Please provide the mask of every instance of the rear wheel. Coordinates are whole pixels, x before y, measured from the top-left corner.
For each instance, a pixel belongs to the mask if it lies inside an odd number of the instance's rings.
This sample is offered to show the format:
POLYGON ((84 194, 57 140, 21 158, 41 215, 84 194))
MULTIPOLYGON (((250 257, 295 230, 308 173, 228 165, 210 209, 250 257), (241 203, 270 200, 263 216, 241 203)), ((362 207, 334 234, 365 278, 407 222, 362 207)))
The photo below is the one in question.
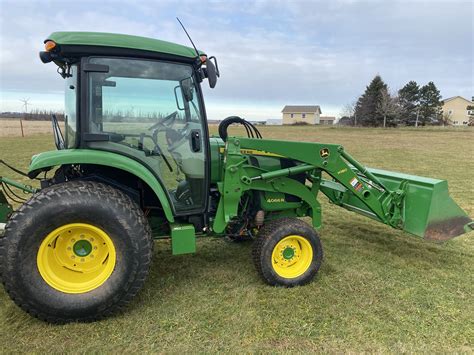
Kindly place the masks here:
POLYGON ((75 181, 53 186, 36 194, 13 215, 6 226, 4 238, 0 238, 0 273, 6 290, 15 303, 27 312, 43 320, 54 323, 74 321, 91 321, 110 315, 124 307, 135 295, 144 284, 151 261, 153 242, 149 226, 140 208, 125 194, 105 184, 75 181))
POLYGON ((321 243, 318 235, 314 229, 304 222, 296 218, 283 218, 266 223, 261 230, 254 245, 253 254, 254 263, 258 272, 265 282, 271 285, 279 285, 289 287, 306 284, 312 280, 318 271, 321 265, 323 255, 321 243))

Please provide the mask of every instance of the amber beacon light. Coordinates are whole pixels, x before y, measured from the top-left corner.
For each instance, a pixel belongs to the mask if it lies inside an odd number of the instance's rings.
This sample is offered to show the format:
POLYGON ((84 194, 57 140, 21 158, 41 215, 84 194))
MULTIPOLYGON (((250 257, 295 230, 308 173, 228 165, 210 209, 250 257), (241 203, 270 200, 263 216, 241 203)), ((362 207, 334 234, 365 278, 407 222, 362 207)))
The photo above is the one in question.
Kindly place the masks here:
POLYGON ((56 43, 53 41, 46 41, 45 44, 45 50, 49 52, 53 51, 56 47, 56 43))

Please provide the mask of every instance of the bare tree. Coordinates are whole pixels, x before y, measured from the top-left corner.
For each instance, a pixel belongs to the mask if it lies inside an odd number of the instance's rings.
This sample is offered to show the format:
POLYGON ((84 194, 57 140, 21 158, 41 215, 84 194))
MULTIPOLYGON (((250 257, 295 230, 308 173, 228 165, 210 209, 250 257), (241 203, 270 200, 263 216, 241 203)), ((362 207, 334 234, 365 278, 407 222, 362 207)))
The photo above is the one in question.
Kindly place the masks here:
POLYGON ((354 126, 358 125, 357 124, 357 120, 355 112, 356 110, 356 101, 352 102, 345 105, 344 105, 341 112, 341 116, 344 117, 349 117, 351 120, 353 117, 354 121, 354 126))
MULTIPOLYGON (((466 108, 466 109, 468 112, 469 119, 468 122, 468 126, 474 126, 474 105, 468 105, 466 108)), ((473 100, 470 101, 474 101, 474 97, 473 96, 473 100)))
POLYGON ((387 118, 391 118, 395 122, 401 111, 400 104, 399 106, 397 97, 392 97, 389 93, 387 89, 381 90, 381 97, 380 101, 377 105, 376 109, 377 113, 383 116, 383 127, 385 128, 387 124, 387 118))
POLYGON ((451 112, 447 112, 445 113, 443 112, 442 116, 441 114, 440 123, 441 123, 443 127, 447 125, 452 125, 451 114, 451 112))

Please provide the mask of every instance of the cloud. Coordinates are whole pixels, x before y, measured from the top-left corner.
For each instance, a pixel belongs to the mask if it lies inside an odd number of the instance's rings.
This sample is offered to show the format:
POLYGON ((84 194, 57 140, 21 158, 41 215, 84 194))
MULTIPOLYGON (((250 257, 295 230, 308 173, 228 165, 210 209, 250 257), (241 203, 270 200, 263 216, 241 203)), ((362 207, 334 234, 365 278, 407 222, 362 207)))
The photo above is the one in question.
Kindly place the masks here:
MULTIPOLYGON (((339 114, 339 108, 356 98, 375 74, 379 73, 394 91, 412 79, 422 84, 433 80, 445 97, 456 95, 470 97, 473 93, 473 34, 472 3, 468 1, 390 1, 224 1, 179 1, 145 1, 137 2, 119 1, 83 2, 46 1, 11 1, 1 0, 2 21, 0 37, 3 50, 0 61, 0 92, 11 92, 58 93, 64 84, 55 72, 54 66, 41 64, 36 54, 42 49, 42 42, 49 33, 58 30, 82 30, 127 33, 164 39, 188 45, 188 40, 175 20, 176 15, 182 19, 196 44, 208 53, 217 56, 222 75, 215 90, 205 89, 208 110, 213 118, 233 113, 232 108, 257 118, 278 117, 282 106, 286 104, 320 104, 326 114, 339 114)), ((2 99, 2 111, 6 101, 2 99)))

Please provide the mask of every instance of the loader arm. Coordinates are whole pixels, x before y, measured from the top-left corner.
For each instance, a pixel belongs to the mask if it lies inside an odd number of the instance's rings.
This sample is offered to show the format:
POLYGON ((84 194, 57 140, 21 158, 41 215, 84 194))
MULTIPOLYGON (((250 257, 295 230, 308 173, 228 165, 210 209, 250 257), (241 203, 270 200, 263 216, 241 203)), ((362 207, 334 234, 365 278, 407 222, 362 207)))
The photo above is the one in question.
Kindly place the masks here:
POLYGON ((391 226, 428 239, 445 240, 464 233, 472 228, 472 221, 456 203, 449 198, 446 181, 370 169, 366 168, 346 152, 342 145, 229 137, 224 152, 223 181, 218 184, 221 196, 213 226, 214 232, 221 233, 229 221, 238 215, 238 205, 243 192, 250 190, 280 192, 296 196, 302 200, 302 204, 294 213, 299 216, 311 215, 314 228, 321 227, 321 209, 316 197, 319 191, 325 194, 333 203, 391 226), (251 164, 249 157, 254 152, 261 152, 293 160, 297 165, 293 167, 270 171, 265 171, 251 164), (306 172, 306 179, 311 182, 311 187, 288 177, 306 172), (329 180, 322 177, 323 171, 333 178, 329 180))

